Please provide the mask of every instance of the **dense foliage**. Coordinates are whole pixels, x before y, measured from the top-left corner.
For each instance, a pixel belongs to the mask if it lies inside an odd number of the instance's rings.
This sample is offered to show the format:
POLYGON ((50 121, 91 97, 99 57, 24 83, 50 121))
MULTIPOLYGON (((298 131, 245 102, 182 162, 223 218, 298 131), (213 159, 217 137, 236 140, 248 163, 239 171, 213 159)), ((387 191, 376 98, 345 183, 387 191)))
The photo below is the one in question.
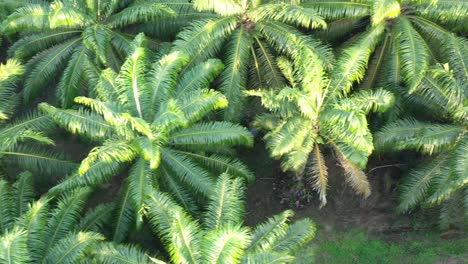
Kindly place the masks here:
POLYGON ((310 0, 53 0, 2 0, 0 4, 0 44, 2 48, 0 72, 0 263, 310 263, 313 257, 309 242, 315 234, 315 225, 307 218, 288 225, 292 212, 288 210, 253 228, 244 225, 243 190, 255 177, 242 161, 242 154, 255 143, 254 135, 262 135, 271 158, 279 159, 283 175, 303 189, 315 191, 321 207, 326 205, 329 185, 327 162, 338 162, 347 183, 365 199, 371 194, 371 185, 365 173, 371 156, 375 151, 385 160, 386 153, 399 151, 401 163, 410 156, 420 162, 401 178, 398 211, 404 213, 429 207, 439 208, 441 228, 468 224, 468 41, 468 0, 348 0, 338 1, 310 0), (149 245, 134 238, 150 227, 154 233, 149 245), (79 144, 83 149, 68 151, 67 143, 79 144), (35 194, 34 189, 39 186, 45 191, 35 194))

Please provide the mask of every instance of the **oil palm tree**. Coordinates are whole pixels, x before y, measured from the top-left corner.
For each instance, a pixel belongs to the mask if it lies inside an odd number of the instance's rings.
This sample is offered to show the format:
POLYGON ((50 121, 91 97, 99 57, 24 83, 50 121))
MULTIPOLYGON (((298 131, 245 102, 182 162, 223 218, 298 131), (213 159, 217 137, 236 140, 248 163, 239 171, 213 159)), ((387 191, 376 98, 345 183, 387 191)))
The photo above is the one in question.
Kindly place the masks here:
POLYGON ((0 206, 1 210, 0 223, 0 262, 21 264, 34 263, 76 263, 87 255, 94 243, 104 239, 102 235, 91 232, 82 232, 77 229, 78 220, 90 190, 84 188, 75 190, 61 197, 53 208, 50 198, 44 197, 34 202, 33 178, 30 173, 23 173, 12 187, 5 181, 0 179, 0 206))
POLYGON ((24 70, 22 65, 15 60, 8 60, 6 64, 0 64, 0 171, 2 171, 2 167, 10 166, 14 163, 24 169, 45 173, 65 173, 77 167, 76 165, 64 159, 63 155, 50 149, 48 146, 54 145, 54 142, 44 133, 55 127, 53 121, 43 115, 33 112, 26 114, 22 117, 17 118, 12 121, 9 120, 13 115, 19 103, 19 96, 16 92, 16 86, 24 70))
POLYGON ((412 97, 415 102, 422 105, 435 114, 439 122, 432 121, 420 121, 408 118, 396 121, 385 126, 376 136, 376 148, 382 151, 397 150, 415 150, 429 156, 426 162, 418 166, 412 170, 403 184, 401 190, 400 211, 409 211, 418 206, 427 206, 442 205, 441 223, 445 228, 452 221, 457 220, 461 214, 465 224, 468 217, 468 134, 468 117, 466 95, 468 90, 466 83, 456 78, 457 74, 446 65, 436 65, 428 71, 412 97), (460 210, 465 212, 460 214, 460 210))
POLYGON ((179 76, 179 72, 188 60, 185 56, 175 53, 168 54, 149 66, 149 52, 145 47, 146 41, 143 35, 138 35, 132 44, 133 50, 117 75, 110 69, 103 71, 96 88, 98 99, 78 97, 74 101, 91 109, 65 110, 56 108, 47 104, 41 104, 40 108, 47 113, 58 124, 73 133, 85 136, 103 145, 94 148, 82 162, 77 173, 52 189, 53 192, 67 190, 77 186, 101 184, 130 165, 123 203, 129 202, 135 212, 139 212, 150 186, 158 186, 170 193, 189 210, 196 211, 198 197, 208 196, 213 182, 213 176, 226 171, 238 177, 252 179, 252 175, 239 160, 229 157, 229 147, 240 145, 252 145, 253 141, 251 133, 241 126, 227 122, 202 121, 210 112, 227 107, 227 99, 220 93, 209 89, 209 85, 222 69, 223 65, 217 60, 211 60, 198 64, 184 74, 179 76))
POLYGON ((9 34, 20 32, 23 36, 9 50, 9 54, 18 59, 27 61, 26 78, 24 88, 24 97, 27 102, 37 97, 44 88, 51 84, 54 79, 60 77, 56 91, 60 104, 64 107, 70 106, 73 102, 74 97, 82 93, 86 88, 87 75, 86 71, 93 70, 92 65, 110 66, 116 71, 127 53, 131 39, 122 29, 129 25, 141 22, 145 22, 166 16, 174 16, 175 12, 167 6, 151 0, 100 1, 58 0, 50 3, 42 3, 30 4, 19 8, 4 21, 2 27, 4 33, 9 34))
POLYGON ((232 179, 226 174, 222 174, 218 179, 210 195, 208 205, 201 221, 197 221, 191 218, 185 210, 177 204, 167 194, 154 191, 148 195, 147 200, 149 222, 156 233, 160 235, 170 256, 168 263, 266 263, 310 263, 312 254, 311 249, 307 247, 308 242, 312 239, 315 233, 315 225, 308 219, 300 220, 289 226, 288 221, 292 215, 292 211, 286 211, 269 219, 251 230, 243 224, 243 184, 241 178, 232 179))
MULTIPOLYGON (((367 5, 371 24, 367 30, 375 30, 372 28, 384 26, 384 31, 378 40, 379 44, 374 47, 368 70, 361 86, 365 88, 371 88, 377 86, 385 86, 394 91, 411 93, 415 91, 419 84, 424 78, 426 72, 433 63, 448 63, 456 76, 466 82, 468 69, 466 56, 464 56, 468 51, 467 40, 457 34, 466 34, 468 30, 466 19, 466 14, 468 10, 468 3, 464 1, 438 1, 424 0, 420 1, 404 0, 377 0, 375 1, 357 1, 356 5, 367 5)), ((363 25, 359 21, 363 16, 354 17, 352 12, 349 18, 345 17, 337 20, 336 31, 341 34, 352 31, 358 25, 363 25)))
POLYGON ((284 59, 280 59, 280 67, 291 85, 278 91, 272 90, 250 90, 248 94, 260 97, 263 105, 272 113, 260 114, 253 123, 258 128, 267 132, 265 137, 270 154, 275 158, 283 158, 281 166, 284 171, 294 171, 301 182, 304 177, 319 194, 322 207, 326 202, 326 194, 328 173, 322 151, 325 146, 330 146, 334 151, 338 160, 345 172, 345 179, 356 191, 366 197, 370 194, 370 186, 362 169, 366 166, 368 157, 373 150, 372 134, 369 130, 366 115, 371 112, 385 110, 394 103, 392 94, 382 89, 361 90, 349 95, 353 82, 360 79, 364 75, 366 63, 370 55, 369 47, 374 46, 382 29, 376 29, 368 34, 361 37, 355 45, 345 50, 332 71, 327 78, 324 72, 324 68, 314 53, 304 48, 299 55, 300 59, 290 62, 284 59), (350 63, 357 63, 360 67, 348 68, 350 63))
POLYGON ((326 23, 321 16, 311 9, 302 7, 293 1, 220 1, 196 0, 192 2, 195 9, 201 11, 215 13, 215 17, 195 21, 178 35, 178 39, 174 43, 174 50, 183 52, 189 56, 191 61, 187 66, 217 55, 222 51, 226 66, 220 77, 219 87, 229 100, 230 105, 225 112, 225 120, 237 120, 242 116, 243 90, 247 87, 283 87, 284 79, 281 75, 275 62, 274 54, 278 53, 295 58, 302 47, 308 47, 316 53, 324 62, 327 66, 331 66, 331 54, 330 50, 317 41, 304 35, 298 28, 310 29, 326 27, 326 23))

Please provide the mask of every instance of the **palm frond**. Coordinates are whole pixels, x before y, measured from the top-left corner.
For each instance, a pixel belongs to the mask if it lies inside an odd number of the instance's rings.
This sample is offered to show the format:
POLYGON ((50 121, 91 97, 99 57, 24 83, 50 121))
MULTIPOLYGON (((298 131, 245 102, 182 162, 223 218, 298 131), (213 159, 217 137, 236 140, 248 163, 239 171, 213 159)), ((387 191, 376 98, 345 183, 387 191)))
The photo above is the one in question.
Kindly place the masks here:
POLYGON ((345 49, 337 62, 331 73, 329 88, 331 88, 327 94, 327 100, 343 94, 348 93, 355 81, 361 81, 365 73, 370 55, 371 55, 375 47, 379 41, 385 27, 381 24, 373 28, 368 32, 363 35, 351 46, 345 49))
POLYGON ((177 104, 180 105, 180 110, 184 115, 189 123, 194 123, 198 121, 204 117, 209 113, 219 109, 225 109, 228 105, 228 101, 226 97, 221 93, 217 91, 211 90, 202 90, 200 89, 189 92, 185 92, 185 94, 181 96, 177 99, 177 104))
POLYGON ((59 245, 58 241, 66 237, 68 233, 77 224, 81 211, 90 192, 90 189, 82 188, 74 191, 60 198, 56 208, 51 213, 50 219, 47 224, 44 235, 44 247, 40 251, 42 255, 43 259, 55 250, 53 250, 54 245, 59 245))
POLYGON ((177 35, 178 39, 174 42, 174 46, 173 50, 182 52, 188 56, 191 62, 187 65, 191 67, 191 63, 204 61, 215 56, 225 39, 237 26, 237 18, 229 16, 217 19, 208 19, 194 22, 177 35))
POLYGON ((208 89, 216 77, 220 74, 224 67, 223 63, 217 59, 210 59, 198 64, 193 67, 180 77, 176 84, 176 88, 174 92, 174 97, 177 98, 184 95, 196 90, 208 89))
POLYGON ((323 206, 327 203, 326 197, 328 178, 328 170, 326 165, 325 160, 318 144, 315 144, 314 148, 311 154, 311 163, 309 169, 308 174, 310 174, 312 187, 319 193, 319 198, 321 202, 321 206, 323 206))
POLYGON ((67 60, 73 53, 79 44, 80 38, 73 38, 58 45, 56 45, 40 53, 30 60, 27 66, 27 76, 24 87, 23 94, 25 101, 29 101, 36 98, 39 94, 41 90, 45 86, 56 76, 56 70, 64 67, 67 60))
POLYGON ((73 53, 63 73, 63 75, 57 87, 57 96, 61 102, 61 106, 66 108, 71 106, 75 97, 80 93, 80 91, 85 84, 85 70, 87 57, 85 48, 83 46, 79 46, 73 53))
POLYGON ((334 20, 340 18, 346 17, 351 18, 361 18, 370 15, 371 11, 370 5, 363 3, 355 1, 339 0, 335 1, 323 0, 306 0, 308 1, 303 1, 302 6, 316 10, 316 12, 328 20, 334 20))
POLYGON ((200 252, 200 228, 197 223, 192 221, 181 208, 177 205, 168 197, 164 194, 153 191, 148 197, 147 203, 149 207, 148 213, 149 221, 154 230, 162 236, 164 242, 167 244, 171 258, 175 262, 198 263, 201 258, 200 252))
POLYGON ((85 232, 80 232, 76 233, 71 233, 56 243, 47 256, 44 260, 45 263, 75 263, 79 260, 86 256, 87 251, 92 247, 93 247, 95 243, 99 241, 104 240, 103 236, 97 233, 85 232))
POLYGON ((213 181, 207 171, 196 164, 192 161, 186 156, 176 152, 168 148, 162 148, 161 151, 162 156, 162 160, 175 174, 174 176, 178 177, 181 181, 190 186, 197 192, 204 196, 208 196, 211 191, 211 187, 213 181))
POLYGON ((14 218, 13 203, 13 198, 11 193, 11 189, 7 181, 0 179, 0 210, 1 214, 0 223, 0 234, 4 234, 8 229, 10 229, 13 223, 14 218))
POLYGON ((239 125, 223 121, 220 122, 209 122, 199 123, 175 133, 170 136, 171 144, 180 147, 195 150, 217 147, 225 147, 239 145, 253 146, 253 136, 247 129, 239 125))
POLYGON ((153 64, 152 69, 150 75, 150 80, 152 85, 152 89, 149 96, 149 103, 148 108, 145 112, 149 114, 149 120, 152 120, 156 118, 155 114, 159 109, 160 104, 169 98, 173 95, 176 88, 178 74, 182 67, 188 63, 188 57, 182 53, 178 52, 173 52, 167 55, 166 55, 159 60, 153 64))
POLYGON ((110 222, 113 217, 112 213, 116 210, 116 203, 111 202, 111 203, 100 204, 91 211, 86 214, 80 221, 77 228, 82 231, 87 232, 89 231, 94 232, 104 233, 104 229, 110 222))
POLYGON ((111 243, 99 243, 98 246, 93 249, 91 254, 99 263, 106 264, 126 264, 130 263, 149 264, 153 263, 148 256, 146 252, 135 246, 128 245, 122 245, 111 243))
POLYGON ((307 218, 297 221, 288 227, 286 233, 271 247, 272 251, 287 253, 292 255, 308 244, 312 239, 315 235, 316 229, 315 225, 310 219, 307 218))
POLYGON ((207 11, 214 12, 223 16, 233 15, 236 14, 240 14, 246 6, 245 7, 245 3, 240 5, 239 1, 233 0, 196 0, 194 1, 193 2, 194 8, 199 11, 207 11))
POLYGON ((27 243, 27 233, 23 230, 18 228, 14 228, 13 230, 7 232, 0 237, 0 261, 3 263, 29 263, 30 259, 28 254, 27 243))
POLYGON ((93 148, 88 154, 86 158, 82 161, 79 169, 79 173, 81 176, 87 172, 93 163, 99 162, 110 163, 114 162, 123 163, 128 162, 132 160, 136 157, 136 150, 128 141, 124 140, 116 140, 110 139, 105 141, 103 145, 93 148))
MULTIPOLYGON (((18 176, 18 180, 13 184, 13 188, 12 193, 13 201, 15 201, 16 205, 14 208, 16 217, 20 217, 29 210, 29 205, 33 200, 35 195, 34 190, 33 175, 29 172, 23 172, 18 176)), ((2 216, 3 218, 3 213, 2 216)))
POLYGON ((372 10, 372 23, 374 26, 378 24, 386 19, 390 19, 398 17, 400 13, 400 5, 398 1, 396 0, 378 0, 374 2, 372 10))
POLYGON ((428 68, 428 61, 429 55, 424 41, 419 34, 412 26, 410 21, 404 17, 398 18, 395 28, 401 33, 397 38, 398 47, 398 53, 401 60, 401 70, 403 79, 408 87, 409 93, 413 93, 423 78, 428 68))
POLYGON ((6 162, 10 164, 15 164, 25 170, 28 170, 33 172, 51 174, 66 174, 77 168, 77 164, 66 159, 63 154, 46 148, 39 147, 32 145, 20 145, 11 150, 6 150, 0 151, 0 156, 4 156, 6 162))
POLYGON ((224 119, 227 120, 238 120, 241 113, 241 108, 244 101, 242 92, 245 88, 247 84, 247 66, 250 62, 252 39, 246 28, 242 26, 233 33, 227 45, 226 60, 226 66, 220 77, 221 80, 220 89, 226 96, 229 102, 229 107, 225 110, 224 119))
POLYGON ((282 3, 277 3, 275 4, 266 4, 262 5, 250 12, 250 14, 254 22, 265 20, 271 20, 295 25, 300 27, 312 29, 313 28, 326 28, 327 25, 323 18, 314 10, 310 8, 306 8, 302 6, 290 4, 282 3))
POLYGON ((6 34, 10 34, 27 30, 39 31, 44 29, 48 27, 49 25, 48 17, 49 13, 49 7, 38 4, 30 4, 23 7, 17 9, 1 24, 2 30, 6 34))
POLYGON ((407 211, 413 208, 421 202, 425 198, 428 193, 431 184, 436 177, 449 173, 449 170, 447 162, 447 156, 443 155, 438 155, 434 160, 426 164, 419 166, 411 171, 407 178, 406 182, 404 184, 403 182, 400 198, 401 199, 398 208, 401 211, 407 211))
POLYGON ((109 19, 109 24, 114 27, 121 27, 137 23, 145 23, 153 21, 157 21, 158 19, 176 16, 176 12, 166 5, 145 0, 146 1, 135 1, 124 9, 118 13, 113 15, 109 19))
POLYGON ((418 121, 411 119, 403 119, 389 124, 376 134, 375 144, 377 149, 385 150, 392 149, 396 150, 411 149, 415 149, 427 154, 437 153, 451 146, 460 136, 463 130, 461 126, 446 124, 434 124, 418 121))
POLYGON ((114 229, 112 233, 112 240, 118 243, 123 242, 127 237, 130 232, 130 229, 134 226, 135 220, 134 222, 135 210, 132 204, 131 191, 128 185, 129 184, 125 184, 120 194, 118 206, 113 219, 115 224, 114 229))
POLYGON ((214 231, 210 232, 204 237, 204 241, 202 245, 202 251, 207 252, 209 253, 205 255, 203 257, 206 263, 238 263, 244 253, 244 249, 248 246, 249 242, 249 233, 247 228, 227 226, 227 227, 214 231))
POLYGON ((47 113, 50 118, 59 125, 74 134, 78 134, 83 135, 95 140, 103 139, 109 136, 112 131, 112 127, 108 124, 105 121, 101 116, 95 114, 88 110, 81 108, 77 110, 65 110, 54 107, 45 103, 39 104, 39 109, 44 112, 47 113))
MULTIPOLYGON (((372 90, 361 90, 353 94, 349 99, 349 101, 355 108, 360 110, 367 114, 371 112, 386 112, 389 108, 393 106, 395 99, 394 95, 390 92, 384 89, 374 89, 372 90)), ((346 104, 348 101, 345 99, 339 102, 341 104, 346 104)))
POLYGON ((287 230, 287 222, 293 215, 293 211, 287 210, 280 214, 274 216, 270 218, 265 222, 259 225, 253 230, 252 235, 252 241, 248 249, 251 252, 270 251, 275 244, 286 234, 287 230))
POLYGON ((218 154, 214 154, 210 155, 195 153, 187 151, 178 150, 174 150, 175 152, 183 154, 189 157, 194 161, 206 168, 207 168, 216 175, 226 172, 228 174, 233 176, 242 178, 248 182, 253 182, 254 178, 255 178, 253 174, 245 164, 244 164, 238 159, 228 157, 218 154))
POLYGON ((345 179, 356 192, 362 194, 365 199, 371 194, 370 184, 364 172, 348 160, 346 156, 343 155, 343 151, 337 147, 334 147, 337 153, 338 159, 345 173, 345 179))
POLYGON ((221 174, 210 196, 204 219, 204 229, 208 231, 213 230, 224 229, 225 227, 236 226, 240 225, 242 223, 244 212, 244 208, 242 203, 242 199, 244 195, 242 181, 238 178, 232 180, 228 174, 221 174))

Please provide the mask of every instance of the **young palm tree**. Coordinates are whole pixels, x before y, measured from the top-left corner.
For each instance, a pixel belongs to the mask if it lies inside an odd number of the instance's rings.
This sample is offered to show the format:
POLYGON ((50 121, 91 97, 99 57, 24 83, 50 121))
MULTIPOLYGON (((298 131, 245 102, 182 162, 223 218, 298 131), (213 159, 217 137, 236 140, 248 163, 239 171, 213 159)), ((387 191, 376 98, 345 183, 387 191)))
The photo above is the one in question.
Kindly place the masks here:
MULTIPOLYGON (((219 178, 211 193, 208 205, 201 221, 193 220, 183 208, 178 205, 166 194, 155 191, 150 194, 147 198, 149 220, 155 232, 160 235, 170 256, 168 263, 257 263, 261 264, 274 263, 310 263, 312 252, 307 246, 315 233, 315 225, 308 219, 300 220, 290 226, 287 222, 292 215, 292 211, 286 211, 269 219, 264 223, 259 225, 252 230, 243 225, 244 210, 243 205, 243 185, 241 179, 230 179, 227 174, 223 174, 219 178)), ((112 263, 105 255, 101 256, 98 250, 96 254, 101 261, 107 263, 112 263)))
MULTIPOLYGON (((466 34, 468 30, 466 19, 466 13, 468 13, 468 3, 464 1, 440 1, 424 0, 420 1, 402 0, 377 0, 375 1, 356 1, 363 5, 368 5, 371 27, 367 30, 374 30, 374 27, 384 27, 384 31, 379 38, 378 43, 373 50, 373 54, 362 87, 367 88, 378 86, 384 86, 399 92, 414 93, 432 63, 449 63, 450 67, 458 78, 467 81, 467 60, 465 55, 468 51, 468 45, 465 38, 456 35, 455 33, 466 34)), ((351 32, 355 28, 340 27, 341 23, 337 20, 337 31, 351 32)), ((344 18, 342 22, 352 26, 353 22, 344 18)), ((360 17, 355 18, 352 13, 350 20, 357 21, 360 17)), ((347 67, 355 67, 353 63, 347 67)), ((355 26, 360 22, 354 22, 355 26)))
POLYGON ((220 77, 220 89, 228 98, 230 105, 225 112, 225 120, 238 120, 242 115, 243 90, 248 86, 247 82, 250 76, 250 87, 284 87, 284 79, 281 75, 275 62, 274 53, 278 53, 295 58, 298 50, 304 47, 308 47, 312 50, 325 62, 327 66, 331 66, 331 52, 319 42, 304 35, 298 28, 312 29, 326 27, 326 23, 314 10, 302 7, 293 1, 224 1, 196 0, 192 4, 196 10, 215 13, 215 16, 194 22, 178 35, 178 39, 174 42, 174 50, 183 52, 191 58, 189 65, 217 55, 222 51, 226 66, 220 77))
POLYGON ((92 64, 109 66, 116 70, 127 53, 131 39, 121 29, 132 24, 154 20, 166 16, 174 16, 175 12, 167 6, 151 0, 99 1, 58 0, 50 3, 39 3, 27 5, 18 9, 2 23, 3 31, 8 34, 21 32, 23 37, 9 49, 9 54, 15 58, 28 61, 24 89, 24 97, 27 102, 33 99, 63 71, 60 76, 56 92, 62 106, 67 107, 73 103, 73 99, 86 88, 87 70, 93 70, 92 64))
POLYGON ((95 147, 82 162, 78 173, 52 189, 52 191, 61 191, 80 186, 101 184, 130 165, 125 193, 122 203, 127 204, 129 200, 133 210, 141 215, 140 209, 146 194, 151 190, 150 186, 157 186, 169 192, 190 211, 196 211, 196 203, 198 195, 207 196, 213 183, 213 176, 226 171, 236 176, 251 180, 253 176, 241 162, 226 155, 229 147, 239 145, 252 145, 253 141, 251 133, 243 127, 227 122, 202 121, 210 112, 227 106, 227 99, 218 92, 209 89, 209 85, 222 69, 222 64, 217 60, 209 60, 194 67, 179 77, 179 71, 188 61, 187 57, 174 52, 164 56, 149 67, 149 51, 145 49, 146 41, 143 35, 138 35, 132 45, 134 49, 118 74, 109 69, 102 72, 96 88, 98 99, 78 97, 74 101, 91 109, 81 108, 77 110, 62 110, 43 103, 40 108, 61 126, 73 133, 82 135, 102 143, 100 147, 95 147))
POLYGON ((46 173, 68 172, 76 166, 72 163, 64 160, 63 155, 44 147, 55 143, 43 133, 51 129, 55 126, 52 121, 43 115, 32 112, 22 117, 6 123, 13 114, 18 104, 19 95, 15 93, 16 89, 16 85, 23 71, 23 66, 15 60, 8 60, 6 64, 0 64, 0 171, 2 171, 2 167, 8 164, 14 163, 25 169, 46 173))
POLYGON ((55 207, 50 209, 50 199, 45 197, 33 202, 34 196, 32 176, 30 173, 23 173, 11 188, 6 181, 0 180, 0 263, 7 263, 23 264, 32 263, 76 263, 87 255, 91 247, 98 241, 103 240, 103 236, 92 232, 80 232, 77 228, 78 220, 86 199, 90 192, 89 189, 77 189, 59 199, 55 207))
POLYGON ((259 96, 264 106, 272 112, 258 116, 253 125, 268 132, 265 136, 270 154, 276 158, 283 158, 282 167, 284 171, 294 171, 300 181, 306 174, 306 179, 319 194, 322 207, 326 202, 327 176, 327 169, 322 152, 323 145, 331 146, 345 172, 345 179, 353 187, 355 191, 367 197, 370 193, 370 187, 365 174, 360 170, 366 167, 368 157, 373 149, 372 135, 368 127, 366 116, 369 112, 386 110, 393 102, 393 96, 383 89, 363 90, 348 95, 355 80, 359 80, 363 75, 370 52, 362 47, 375 45, 376 41, 381 30, 376 29, 358 40, 355 45, 344 51, 328 78, 324 75, 324 70, 315 54, 304 48, 299 55, 301 59, 292 63, 284 59, 280 60, 280 67, 291 85, 278 91, 270 90, 248 91, 250 95, 259 96), (350 62, 359 62, 360 67, 347 68, 350 62))
POLYGON ((466 106, 466 93, 468 89, 466 82, 456 78, 456 72, 449 69, 447 64, 443 66, 439 65, 429 70, 416 90, 413 99, 419 104, 423 104, 432 113, 436 114, 443 123, 420 121, 413 119, 398 120, 385 126, 376 136, 376 147, 382 151, 411 149, 430 156, 428 161, 412 170, 402 187, 401 199, 399 207, 400 211, 408 211, 419 205, 426 206, 442 205, 441 224, 446 227, 452 221, 457 220, 461 214, 465 224, 468 218, 468 154, 468 112, 466 106), (460 214, 460 210, 465 212, 460 214))

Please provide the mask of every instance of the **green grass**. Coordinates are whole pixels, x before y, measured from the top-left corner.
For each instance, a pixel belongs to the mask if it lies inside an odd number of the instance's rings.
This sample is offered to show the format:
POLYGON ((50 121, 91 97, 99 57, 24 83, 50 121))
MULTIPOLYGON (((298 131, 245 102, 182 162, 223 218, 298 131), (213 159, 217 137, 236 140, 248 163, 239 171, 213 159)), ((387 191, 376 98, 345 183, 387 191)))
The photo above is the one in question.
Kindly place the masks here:
POLYGON ((420 264, 443 263, 449 259, 455 263, 468 263, 463 260, 468 259, 468 238, 452 240, 441 240, 437 234, 408 234, 390 242, 383 241, 382 239, 369 237, 366 233, 352 231, 347 233, 336 234, 320 241, 316 241, 316 263, 325 264, 352 264, 356 263, 363 264, 371 263, 388 264, 397 263, 420 264))

